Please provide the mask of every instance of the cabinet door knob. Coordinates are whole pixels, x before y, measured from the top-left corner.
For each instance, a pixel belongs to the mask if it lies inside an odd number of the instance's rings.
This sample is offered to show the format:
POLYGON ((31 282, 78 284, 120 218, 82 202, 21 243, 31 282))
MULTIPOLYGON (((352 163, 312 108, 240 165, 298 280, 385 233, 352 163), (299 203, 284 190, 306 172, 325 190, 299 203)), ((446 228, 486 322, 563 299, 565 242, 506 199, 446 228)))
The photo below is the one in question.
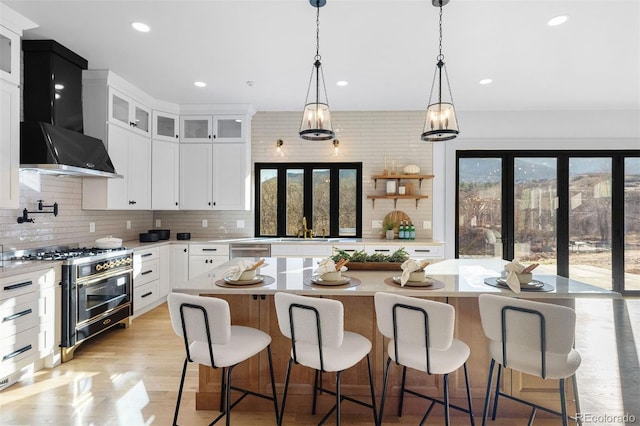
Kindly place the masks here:
POLYGON ((182 250, 186 253, 187 251, 186 247, 185 249, 182 250))
POLYGON ((210 206, 213 204, 210 202, 208 202, 208 205, 210 206))
POLYGON ((136 203, 136 201, 130 200, 129 203, 129 205, 135 205, 136 203))
POLYGON ((175 205, 177 206, 180 204, 177 202, 175 202, 175 205))
POLYGON ((208 135, 208 138, 210 139, 213 137, 210 135, 208 135))
POLYGON ((179 138, 179 135, 177 134, 176 133, 175 138, 179 138))
POLYGON ((215 133, 213 136, 214 140, 216 137, 215 133))

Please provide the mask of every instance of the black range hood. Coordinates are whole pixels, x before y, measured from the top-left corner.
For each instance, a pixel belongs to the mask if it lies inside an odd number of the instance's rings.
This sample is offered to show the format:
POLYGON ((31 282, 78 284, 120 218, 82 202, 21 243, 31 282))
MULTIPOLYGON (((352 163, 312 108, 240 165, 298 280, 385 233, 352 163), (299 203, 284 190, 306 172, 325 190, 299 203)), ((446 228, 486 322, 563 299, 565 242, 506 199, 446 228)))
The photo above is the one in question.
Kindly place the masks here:
POLYGON ((21 124, 20 141, 20 170, 33 170, 47 174, 92 177, 123 178, 116 171, 101 140, 83 134, 82 95, 82 70, 87 68, 88 64, 86 60, 53 40, 24 40, 22 44, 24 67, 23 98, 24 106, 24 120, 21 124))

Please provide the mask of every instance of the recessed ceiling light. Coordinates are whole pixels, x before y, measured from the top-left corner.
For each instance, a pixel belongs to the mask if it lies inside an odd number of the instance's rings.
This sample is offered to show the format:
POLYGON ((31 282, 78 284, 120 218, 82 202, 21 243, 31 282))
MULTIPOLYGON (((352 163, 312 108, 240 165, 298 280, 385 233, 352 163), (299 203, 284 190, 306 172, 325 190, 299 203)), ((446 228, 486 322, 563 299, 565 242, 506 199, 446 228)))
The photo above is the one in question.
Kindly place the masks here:
POLYGON ((491 83, 492 83, 493 80, 489 78, 485 78, 487 79, 483 79, 479 81, 479 84, 483 85, 487 85, 491 83))
POLYGON ((252 87, 254 87, 256 84, 256 82, 251 80, 247 80, 249 81, 246 81, 247 86, 252 87))
POLYGON ((54 85, 55 90, 62 90, 64 89, 64 85, 58 83, 54 85))
POLYGON ((134 29, 140 32, 145 32, 145 33, 150 31, 150 27, 148 25, 141 22, 134 22, 130 24, 134 29))
POLYGON ((337 86, 347 86, 349 84, 348 81, 341 80, 336 82, 337 86))
POLYGON ((193 83, 195 84, 194 85, 198 87, 206 87, 206 83, 201 81, 197 81, 193 83))
POLYGON ((559 15, 550 19, 547 23, 548 26, 556 26, 560 25, 564 23, 568 20, 569 16, 567 15, 559 15))

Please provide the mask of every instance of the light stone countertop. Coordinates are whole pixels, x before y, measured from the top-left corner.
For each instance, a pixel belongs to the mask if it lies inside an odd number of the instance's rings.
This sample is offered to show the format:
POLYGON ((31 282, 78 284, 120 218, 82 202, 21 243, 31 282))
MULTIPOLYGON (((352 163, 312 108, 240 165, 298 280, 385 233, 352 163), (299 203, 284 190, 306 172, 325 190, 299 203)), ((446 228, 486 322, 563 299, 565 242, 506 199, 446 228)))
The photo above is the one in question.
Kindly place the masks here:
POLYGON ((267 285, 258 284, 229 288, 228 284, 222 286, 215 283, 221 281, 230 267, 236 264, 241 259, 234 259, 216 268, 212 271, 190 280, 174 291, 195 294, 273 294, 279 291, 283 291, 309 295, 341 295, 370 296, 379 291, 397 292, 410 296, 433 297, 476 297, 482 293, 491 293, 538 299, 611 298, 620 298, 621 294, 555 275, 538 275, 534 274, 534 278, 552 286, 553 290, 548 292, 538 291, 522 292, 517 294, 508 289, 495 288, 484 283, 485 278, 498 277, 506 262, 498 259, 452 259, 430 264, 425 270, 427 276, 443 283, 444 287, 440 289, 416 288, 402 287, 385 283, 385 279, 400 275, 402 271, 364 271, 358 270, 348 271, 343 274, 360 281, 359 285, 328 286, 308 285, 309 281, 321 259, 317 258, 265 258, 267 265, 259 270, 260 275, 273 278, 274 282, 267 285))

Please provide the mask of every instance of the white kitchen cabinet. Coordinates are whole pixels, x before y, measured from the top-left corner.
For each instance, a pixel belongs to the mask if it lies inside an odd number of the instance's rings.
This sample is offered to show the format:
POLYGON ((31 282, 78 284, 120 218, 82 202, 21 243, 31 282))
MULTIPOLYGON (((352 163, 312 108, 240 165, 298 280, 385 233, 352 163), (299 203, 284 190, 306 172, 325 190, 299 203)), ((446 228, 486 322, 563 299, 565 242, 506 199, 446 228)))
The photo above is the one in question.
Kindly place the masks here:
POLYGON ((189 244, 189 257, 188 276, 190 280, 207 272, 228 261, 229 259, 229 244, 189 244))
POLYGON ((189 277, 189 244, 170 244, 171 256, 171 264, 172 268, 171 275, 171 288, 184 288, 187 284, 189 277))
POLYGON ((180 119, 180 142, 186 143, 231 142, 242 142, 246 141, 249 130, 250 120, 248 116, 244 115, 183 115, 180 119))
POLYGON ((250 205, 250 147, 248 143, 200 144, 180 144, 180 210, 250 210, 250 205))
POLYGON ((306 243, 300 242, 302 243, 282 244, 271 244, 271 257, 328 257, 332 255, 332 245, 328 244, 313 243, 313 242, 306 243))
POLYGON ((159 247, 141 248, 134 249, 133 282, 133 314, 134 318, 148 311, 162 302, 160 291, 160 266, 161 260, 159 247))
POLYGON ((153 110, 152 117, 152 140, 160 140, 170 142, 179 142, 180 126, 180 120, 179 115, 155 110, 153 110))
POLYGON ((109 122, 113 123, 148 137, 151 135, 151 108, 148 107, 112 87, 109 87, 109 101, 108 106, 109 116, 109 122))
POLYGON ((146 210, 151 209, 151 140, 121 127, 109 123, 107 140, 102 141, 107 145, 107 150, 117 172, 123 175, 124 179, 105 179, 87 178, 83 179, 83 189, 82 208, 89 210, 146 210))
POLYGON ((179 190, 181 210, 209 210, 213 208, 212 195, 213 171, 213 148, 212 144, 180 144, 180 185, 179 190))
POLYGON ((20 118, 20 90, 18 86, 0 79, 0 208, 19 208, 19 162, 20 138, 19 134, 20 118))
POLYGON ((158 292, 158 296, 161 301, 165 301, 167 296, 171 290, 172 277, 173 269, 171 245, 167 244, 159 247, 159 269, 158 292))
POLYGON ((20 34, 15 33, 4 26, 0 25, 0 79, 10 82, 17 86, 20 84, 20 50, 21 46, 20 41, 20 34))
POLYGON ((410 258, 419 259, 444 259, 444 245, 406 245, 405 250, 409 253, 410 258))
POLYGON ((13 384, 25 374, 30 374, 44 367, 54 367, 58 358, 60 340, 59 325, 60 304, 59 287, 55 285, 59 280, 59 267, 52 267, 36 271, 0 279, 0 350, 0 389, 13 384))
POLYGON ((180 142, 193 143, 208 143, 212 141, 213 137, 213 117, 210 115, 189 115, 189 116, 180 116, 180 142))
POLYGON ((151 208, 154 210, 177 210, 179 207, 180 157, 180 148, 178 143, 153 139, 152 144, 151 175, 151 208))

